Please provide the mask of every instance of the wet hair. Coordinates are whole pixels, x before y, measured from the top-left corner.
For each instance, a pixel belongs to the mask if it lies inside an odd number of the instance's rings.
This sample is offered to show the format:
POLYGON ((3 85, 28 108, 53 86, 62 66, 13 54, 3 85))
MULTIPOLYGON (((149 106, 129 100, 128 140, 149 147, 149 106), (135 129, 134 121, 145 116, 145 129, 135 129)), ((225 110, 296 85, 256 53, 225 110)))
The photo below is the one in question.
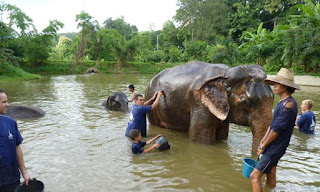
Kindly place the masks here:
POLYGON ((139 94, 135 96, 134 99, 136 101, 137 101, 139 97, 143 97, 143 95, 139 94))
POLYGON ((141 133, 141 131, 137 129, 132 129, 129 134, 129 136, 133 141, 137 136, 138 138, 141 133))
POLYGON ((0 89, 0 94, 3 93, 5 93, 3 89, 0 89))
POLYGON ((131 84, 127 87, 133 89, 134 90, 135 89, 133 84, 131 84))
POLYGON ((302 104, 307 106, 309 110, 311 109, 313 105, 313 101, 311 100, 304 100, 303 99, 302 104))
POLYGON ((288 87, 287 88, 288 92, 291 94, 293 94, 294 93, 296 88, 288 87))

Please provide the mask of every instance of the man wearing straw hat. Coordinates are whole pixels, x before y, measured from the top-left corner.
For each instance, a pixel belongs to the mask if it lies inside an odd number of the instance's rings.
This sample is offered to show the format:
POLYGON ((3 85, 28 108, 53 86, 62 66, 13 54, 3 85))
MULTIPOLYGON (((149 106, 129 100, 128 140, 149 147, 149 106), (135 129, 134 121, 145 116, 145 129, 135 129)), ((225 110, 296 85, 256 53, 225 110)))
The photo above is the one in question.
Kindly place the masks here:
POLYGON ((262 140, 260 142, 257 153, 258 157, 263 154, 258 165, 254 169, 250 176, 253 191, 258 192, 263 191, 261 182, 261 178, 263 174, 267 174, 267 178, 266 185, 269 187, 276 187, 276 167, 279 160, 284 155, 287 148, 288 147, 293 130, 298 110, 297 103, 291 95, 295 90, 300 88, 294 81, 294 75, 293 71, 285 68, 281 68, 277 75, 272 77, 265 78, 265 84, 274 86, 274 93, 279 95, 280 99, 274 111, 273 119, 271 124, 262 140))

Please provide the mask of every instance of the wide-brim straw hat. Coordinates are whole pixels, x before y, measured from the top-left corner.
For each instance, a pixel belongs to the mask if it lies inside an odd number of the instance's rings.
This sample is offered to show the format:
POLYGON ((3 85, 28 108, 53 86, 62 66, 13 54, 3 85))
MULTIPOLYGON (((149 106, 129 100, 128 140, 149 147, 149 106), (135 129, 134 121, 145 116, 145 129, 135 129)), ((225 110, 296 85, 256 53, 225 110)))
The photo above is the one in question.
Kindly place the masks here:
POLYGON ((292 70, 284 68, 281 68, 279 72, 278 72, 276 76, 272 76, 267 78, 264 80, 265 84, 270 85, 275 85, 273 84, 278 83, 284 85, 288 87, 294 88, 299 90, 301 89, 294 81, 294 72, 292 70))

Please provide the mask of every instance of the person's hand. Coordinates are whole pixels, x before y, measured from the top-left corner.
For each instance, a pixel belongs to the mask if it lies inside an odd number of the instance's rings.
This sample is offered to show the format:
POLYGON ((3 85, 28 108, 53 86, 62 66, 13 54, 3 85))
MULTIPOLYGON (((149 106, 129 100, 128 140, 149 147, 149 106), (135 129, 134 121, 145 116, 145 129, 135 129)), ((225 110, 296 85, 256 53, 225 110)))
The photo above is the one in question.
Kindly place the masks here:
POLYGON ((155 92, 152 98, 152 100, 155 100, 158 93, 159 92, 155 92))
POLYGON ((158 95, 159 97, 163 95, 163 91, 161 89, 159 92, 158 90, 158 95))
POLYGON ((260 155, 265 151, 263 150, 258 147, 257 154, 258 157, 260 157, 260 155))
POLYGON ((162 136, 162 134, 159 134, 155 137, 158 138, 162 136))
POLYGON ((22 175, 25 181, 26 185, 28 185, 30 180, 31 180, 31 177, 27 174, 29 173, 25 172, 23 173, 22 174, 22 175))

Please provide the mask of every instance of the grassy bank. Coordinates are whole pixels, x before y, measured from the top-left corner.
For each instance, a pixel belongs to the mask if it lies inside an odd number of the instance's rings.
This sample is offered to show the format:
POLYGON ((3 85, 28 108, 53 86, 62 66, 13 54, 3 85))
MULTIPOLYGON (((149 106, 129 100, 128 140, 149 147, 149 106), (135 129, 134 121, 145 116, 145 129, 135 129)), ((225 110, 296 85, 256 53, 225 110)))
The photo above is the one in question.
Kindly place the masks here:
MULTIPOLYGON (((84 73, 89 68, 94 67, 98 69, 101 73, 112 74, 156 74, 165 69, 170 68, 180 63, 154 63, 156 64, 146 63, 130 62, 124 65, 120 65, 114 61, 110 61, 97 63, 96 61, 84 61, 76 65, 74 60, 65 60, 59 61, 60 60, 49 61, 51 60, 41 63, 36 65, 28 63, 21 63, 22 69, 13 65, 6 63, 0 65, 0 82, 7 81, 22 80, 26 80, 40 78, 40 75, 35 75, 38 74, 80 74, 84 73)), ((295 75, 304 75, 319 76, 319 74, 301 74, 295 72, 295 75)), ((268 74, 275 74, 278 72, 267 71, 268 74)))
POLYGON ((39 79, 40 77, 40 75, 34 74, 27 72, 20 68, 6 62, 2 62, 0 66, 0 82, 6 82, 11 81, 22 80, 39 79))
MULTIPOLYGON (((78 74, 85 73, 86 70, 91 67, 96 67, 101 73, 114 74, 120 73, 139 74, 154 74, 158 73, 163 70, 177 65, 177 63, 162 63, 152 64, 146 63, 130 62, 124 65, 120 65, 116 62, 112 61, 98 63, 94 61, 84 61, 80 64, 76 64, 71 60, 69 61, 48 61, 45 63, 35 66, 23 67, 24 70, 30 73, 43 74, 78 74)), ((27 64, 23 66, 28 66, 27 64)))

